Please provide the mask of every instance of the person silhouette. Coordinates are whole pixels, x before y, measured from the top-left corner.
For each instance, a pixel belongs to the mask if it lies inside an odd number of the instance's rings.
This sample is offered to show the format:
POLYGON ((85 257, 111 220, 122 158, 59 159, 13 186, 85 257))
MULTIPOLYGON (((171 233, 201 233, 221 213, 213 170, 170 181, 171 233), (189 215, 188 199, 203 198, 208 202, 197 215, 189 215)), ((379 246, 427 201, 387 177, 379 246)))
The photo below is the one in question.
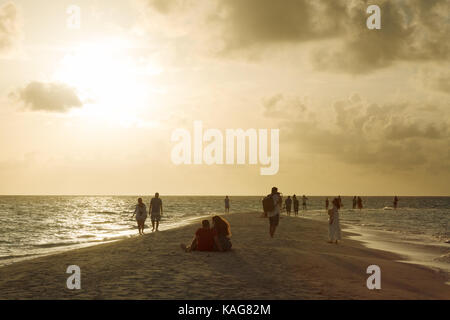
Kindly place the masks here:
POLYGON ((138 226, 139 235, 143 235, 144 231, 145 221, 147 217, 147 212, 145 204, 143 202, 142 198, 138 198, 138 203, 135 208, 135 210, 132 216, 136 216, 136 219, 138 226))
POLYGON ((229 213, 230 207, 230 200, 228 196, 226 196, 224 200, 225 208, 225 213, 229 213))
POLYGON ((294 211, 295 216, 298 216, 299 206, 299 201, 294 193, 293 197, 293 201, 294 211))
POLYGON ((290 216, 291 214, 292 199, 291 199, 289 195, 285 201, 285 206, 287 215, 290 216))
POLYGON ((155 231, 155 227, 156 227, 156 231, 160 231, 158 229, 160 220, 163 213, 163 206, 162 201, 159 197, 159 193, 155 193, 155 197, 151 199, 149 209, 150 214, 152 223, 152 232, 155 231))

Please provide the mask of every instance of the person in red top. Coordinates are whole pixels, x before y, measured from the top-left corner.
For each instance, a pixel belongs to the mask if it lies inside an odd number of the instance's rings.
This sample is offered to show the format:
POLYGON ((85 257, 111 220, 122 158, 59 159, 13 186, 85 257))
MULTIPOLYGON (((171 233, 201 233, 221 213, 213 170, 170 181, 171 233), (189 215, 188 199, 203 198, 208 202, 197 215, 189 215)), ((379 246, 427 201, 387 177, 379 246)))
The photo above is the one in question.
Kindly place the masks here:
POLYGON ((180 245, 183 250, 187 252, 194 251, 214 251, 214 246, 215 238, 216 234, 215 229, 210 229, 210 225, 208 220, 202 220, 202 228, 200 228, 196 231, 194 239, 192 241, 190 246, 188 247, 184 244, 180 245))

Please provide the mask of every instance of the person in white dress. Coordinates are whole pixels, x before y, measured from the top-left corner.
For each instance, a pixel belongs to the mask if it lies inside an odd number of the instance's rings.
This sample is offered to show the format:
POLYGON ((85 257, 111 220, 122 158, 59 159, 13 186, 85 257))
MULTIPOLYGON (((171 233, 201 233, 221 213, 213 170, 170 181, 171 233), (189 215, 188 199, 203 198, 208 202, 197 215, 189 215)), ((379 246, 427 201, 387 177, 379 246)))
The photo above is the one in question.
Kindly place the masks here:
POLYGON ((339 213, 340 205, 339 201, 336 197, 331 204, 333 204, 333 208, 329 210, 328 209, 329 221, 329 243, 338 243, 338 240, 341 240, 341 233, 340 224, 339 213))
POLYGON ((136 219, 138 226, 139 234, 143 236, 144 232, 145 221, 147 217, 147 212, 146 205, 143 203, 142 198, 140 198, 138 199, 138 203, 136 206, 133 216, 136 215, 136 219))

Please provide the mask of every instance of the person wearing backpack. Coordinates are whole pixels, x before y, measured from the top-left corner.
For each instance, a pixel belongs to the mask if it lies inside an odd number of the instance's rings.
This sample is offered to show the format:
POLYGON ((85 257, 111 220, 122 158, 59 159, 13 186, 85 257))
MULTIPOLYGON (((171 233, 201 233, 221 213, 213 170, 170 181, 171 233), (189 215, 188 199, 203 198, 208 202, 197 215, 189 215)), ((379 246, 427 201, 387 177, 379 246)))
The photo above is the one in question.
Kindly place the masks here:
POLYGON ((273 238, 277 227, 279 223, 279 219, 280 215, 282 200, 281 194, 278 191, 277 187, 273 187, 270 195, 269 195, 263 199, 263 208, 265 213, 266 211, 269 218, 269 225, 270 223, 269 232, 271 237, 273 238))

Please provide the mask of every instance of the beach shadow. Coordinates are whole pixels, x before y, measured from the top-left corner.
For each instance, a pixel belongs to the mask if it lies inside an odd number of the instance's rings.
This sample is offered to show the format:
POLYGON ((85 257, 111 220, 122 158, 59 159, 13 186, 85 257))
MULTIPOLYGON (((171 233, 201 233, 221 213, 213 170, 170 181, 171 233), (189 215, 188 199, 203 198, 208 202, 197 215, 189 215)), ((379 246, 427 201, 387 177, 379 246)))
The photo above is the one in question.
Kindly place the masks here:
POLYGON ((239 287, 233 287, 234 294, 229 292, 232 296, 226 298, 238 297, 242 297, 242 292, 238 291, 241 289, 250 290, 254 290, 260 294, 262 299, 271 292, 271 288, 273 288, 273 279, 267 274, 258 269, 256 264, 253 264, 249 262, 252 258, 252 254, 238 248, 225 252, 213 252, 209 254, 209 259, 205 262, 212 271, 213 273, 217 274, 217 278, 223 279, 227 279, 239 285, 239 287))

